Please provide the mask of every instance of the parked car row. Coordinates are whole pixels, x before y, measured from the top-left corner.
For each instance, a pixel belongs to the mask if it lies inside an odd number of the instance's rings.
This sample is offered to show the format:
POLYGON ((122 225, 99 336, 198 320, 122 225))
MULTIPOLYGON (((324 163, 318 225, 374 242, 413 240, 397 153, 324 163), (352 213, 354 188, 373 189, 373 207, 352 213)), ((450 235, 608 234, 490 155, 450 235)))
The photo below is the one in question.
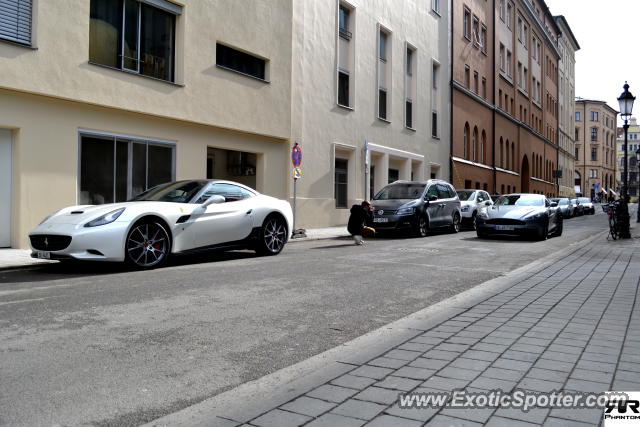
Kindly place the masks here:
POLYGON ((595 215, 595 208, 593 202, 589 198, 583 197, 571 199, 567 198, 552 198, 551 201, 558 203, 558 205, 564 218, 570 218, 587 214, 595 215))

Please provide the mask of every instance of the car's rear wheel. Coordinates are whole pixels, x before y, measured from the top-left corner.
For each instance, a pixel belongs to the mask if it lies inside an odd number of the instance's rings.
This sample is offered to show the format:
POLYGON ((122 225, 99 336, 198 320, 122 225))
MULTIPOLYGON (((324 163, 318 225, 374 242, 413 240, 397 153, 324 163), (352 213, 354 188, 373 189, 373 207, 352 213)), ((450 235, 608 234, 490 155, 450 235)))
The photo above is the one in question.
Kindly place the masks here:
POLYGON ((461 218, 458 212, 454 212, 452 220, 452 223, 450 227, 450 231, 453 233, 458 233, 460 229, 461 218))
POLYGON ((132 227, 127 236, 125 246, 125 260, 136 268, 147 269, 155 268, 165 263, 168 259, 170 248, 170 242, 168 234, 163 225, 156 221, 151 220, 137 223, 132 227))
POLYGON ((421 215, 416 222, 414 229, 414 234, 418 237, 425 237, 427 236, 429 227, 427 218, 423 215, 421 215))
POLYGON ((284 219, 276 215, 272 215, 266 218, 260 230, 259 238, 254 251, 261 255, 276 255, 280 253, 284 247, 287 239, 287 227, 284 219))

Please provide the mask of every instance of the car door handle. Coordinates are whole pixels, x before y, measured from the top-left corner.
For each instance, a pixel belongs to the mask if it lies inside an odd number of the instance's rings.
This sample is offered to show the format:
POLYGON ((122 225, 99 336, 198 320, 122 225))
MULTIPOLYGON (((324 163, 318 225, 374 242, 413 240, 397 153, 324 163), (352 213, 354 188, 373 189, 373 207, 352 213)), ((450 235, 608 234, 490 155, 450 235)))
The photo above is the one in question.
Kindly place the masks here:
POLYGON ((247 211, 246 214, 248 215, 252 213, 252 209, 251 209, 247 211))

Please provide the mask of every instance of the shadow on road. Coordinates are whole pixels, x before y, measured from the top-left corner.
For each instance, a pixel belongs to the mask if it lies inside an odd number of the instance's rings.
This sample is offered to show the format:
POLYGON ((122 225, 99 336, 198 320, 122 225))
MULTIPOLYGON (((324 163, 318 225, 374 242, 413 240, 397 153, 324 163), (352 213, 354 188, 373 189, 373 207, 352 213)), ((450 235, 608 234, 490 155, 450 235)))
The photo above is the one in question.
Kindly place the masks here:
MULTIPOLYGON (((99 276, 137 271, 124 263, 106 262, 70 261, 39 265, 32 268, 0 271, 0 283, 36 282, 83 277, 99 276)), ((212 251, 199 254, 175 255, 170 258, 166 266, 155 270, 161 271, 166 268, 186 265, 193 265, 234 260, 249 259, 259 257, 252 251, 212 251)))

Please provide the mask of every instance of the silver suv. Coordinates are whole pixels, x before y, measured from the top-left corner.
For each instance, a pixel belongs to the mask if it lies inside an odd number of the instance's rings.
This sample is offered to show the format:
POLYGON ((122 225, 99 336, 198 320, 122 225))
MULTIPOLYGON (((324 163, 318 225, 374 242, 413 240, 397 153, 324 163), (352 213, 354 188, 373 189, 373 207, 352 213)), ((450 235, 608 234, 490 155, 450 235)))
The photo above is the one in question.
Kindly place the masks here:
POLYGON ((379 231, 408 229, 413 231, 416 235, 422 237, 426 236, 430 229, 447 227, 453 232, 459 232, 461 220, 461 204, 457 194, 452 185, 445 181, 432 179, 427 181, 396 181, 382 188, 374 197, 372 202, 374 217, 374 228, 379 231))

